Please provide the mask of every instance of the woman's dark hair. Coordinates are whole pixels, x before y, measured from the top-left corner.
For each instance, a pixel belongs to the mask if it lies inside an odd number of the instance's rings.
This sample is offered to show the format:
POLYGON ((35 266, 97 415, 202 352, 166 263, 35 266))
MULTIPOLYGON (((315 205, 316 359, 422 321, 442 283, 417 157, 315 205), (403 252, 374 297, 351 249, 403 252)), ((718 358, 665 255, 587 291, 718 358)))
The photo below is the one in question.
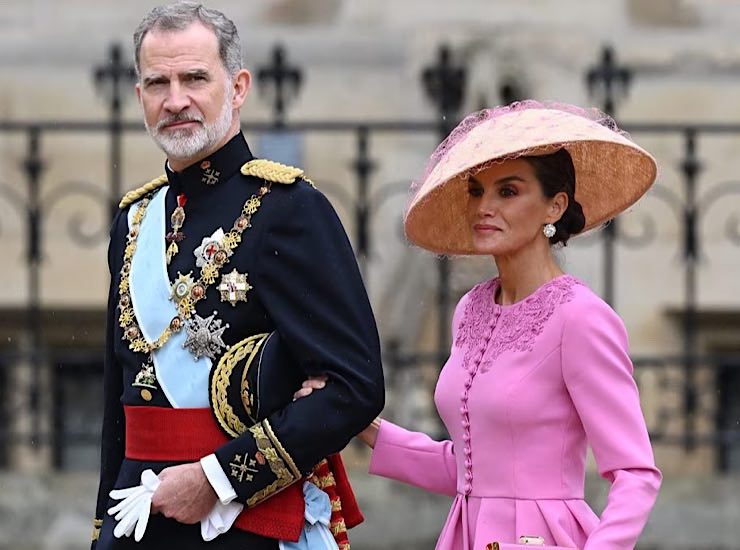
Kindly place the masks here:
POLYGON ((546 197, 553 198, 558 192, 565 192, 568 197, 568 207, 560 219, 555 224, 556 232, 549 240, 551 245, 561 243, 565 246, 572 235, 581 232, 585 225, 585 217, 581 206, 575 199, 575 168, 571 157, 566 149, 562 148, 549 155, 520 157, 529 163, 532 167, 546 197))

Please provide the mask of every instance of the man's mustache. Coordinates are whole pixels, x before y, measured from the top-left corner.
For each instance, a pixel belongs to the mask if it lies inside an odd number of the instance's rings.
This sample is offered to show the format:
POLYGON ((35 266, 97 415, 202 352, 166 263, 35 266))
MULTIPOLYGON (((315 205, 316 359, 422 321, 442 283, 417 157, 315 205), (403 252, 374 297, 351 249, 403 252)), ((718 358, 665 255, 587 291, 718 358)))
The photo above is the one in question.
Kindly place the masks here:
POLYGON ((176 123, 183 122, 195 122, 202 123, 202 118, 196 115, 188 114, 176 114, 168 117, 158 122, 156 126, 156 130, 160 130, 166 126, 176 123))

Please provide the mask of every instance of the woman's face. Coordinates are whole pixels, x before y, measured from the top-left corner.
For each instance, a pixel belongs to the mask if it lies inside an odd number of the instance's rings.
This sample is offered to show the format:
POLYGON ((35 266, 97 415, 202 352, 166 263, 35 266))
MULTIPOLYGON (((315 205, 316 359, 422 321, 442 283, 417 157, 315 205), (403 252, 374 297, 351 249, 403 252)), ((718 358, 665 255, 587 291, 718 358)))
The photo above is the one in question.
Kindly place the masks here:
POLYGON ((506 256, 514 254, 536 243, 540 240, 544 243, 547 239, 542 232, 543 224, 553 223, 559 219, 567 206, 567 194, 560 193, 551 199, 546 197, 532 167, 527 161, 520 159, 512 159, 492 166, 470 177, 468 181, 468 196, 467 219, 472 235, 475 252, 497 256, 506 256))

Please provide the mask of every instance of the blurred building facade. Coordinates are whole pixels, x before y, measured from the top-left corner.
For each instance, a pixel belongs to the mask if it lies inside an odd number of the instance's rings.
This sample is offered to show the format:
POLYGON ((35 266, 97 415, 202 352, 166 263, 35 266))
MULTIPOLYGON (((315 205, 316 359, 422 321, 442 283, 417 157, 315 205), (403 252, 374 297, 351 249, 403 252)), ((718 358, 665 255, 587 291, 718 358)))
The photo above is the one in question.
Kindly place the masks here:
MULTIPOLYGON (((425 1, 357 0, 210 1, 234 20, 241 33, 246 65, 254 72, 255 86, 242 113, 244 131, 257 154, 301 166, 333 202, 351 235, 378 319, 388 381, 388 416, 408 426, 442 435, 430 398, 448 346, 450 308, 473 284, 494 274, 492 262, 482 258, 441 260, 405 245, 399 223, 409 182, 418 175, 435 144, 468 111, 525 98, 570 102, 607 109, 660 163, 660 178, 655 190, 609 228, 575 240, 559 254, 564 267, 610 301, 626 322, 645 412, 667 484, 646 534, 645 549, 666 539, 682 548, 740 548, 740 496, 740 403, 740 181, 735 173, 740 142, 740 104, 735 99, 740 80, 740 0, 498 0, 425 1)), ((15 548, 22 531, 36 533, 28 548, 58 548, 60 538, 86 534, 94 497, 101 404, 102 348, 108 278, 106 260, 107 223, 120 194, 162 173, 163 157, 144 133, 132 86, 130 34, 154 3, 32 0, 0 4, 0 236, 0 466, 0 485, 29 500, 13 513, 24 521, 0 520, 0 548, 15 548), (75 504, 70 508, 45 502, 56 495, 75 504)), ((357 548, 429 547, 441 525, 445 502, 431 499, 421 506, 417 540, 399 526, 397 537, 379 542, 359 531, 357 548)), ((364 478, 364 454, 350 448, 359 486, 370 493, 419 501, 421 495, 364 478)), ((388 521, 380 504, 366 496, 370 521, 388 521)), ((592 499, 603 501, 604 485, 594 484, 592 499)))

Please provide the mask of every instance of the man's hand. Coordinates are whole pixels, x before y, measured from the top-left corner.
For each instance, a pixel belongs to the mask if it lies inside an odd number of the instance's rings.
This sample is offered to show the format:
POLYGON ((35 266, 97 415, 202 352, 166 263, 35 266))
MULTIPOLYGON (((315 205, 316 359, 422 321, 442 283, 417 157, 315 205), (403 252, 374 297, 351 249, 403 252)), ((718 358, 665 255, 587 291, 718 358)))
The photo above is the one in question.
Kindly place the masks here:
POLYGON ((209 514, 218 500, 217 496, 204 473, 199 462, 165 468, 158 476, 161 483, 152 497, 152 513, 160 513, 181 523, 188 524, 193 524, 198 522, 209 514))

